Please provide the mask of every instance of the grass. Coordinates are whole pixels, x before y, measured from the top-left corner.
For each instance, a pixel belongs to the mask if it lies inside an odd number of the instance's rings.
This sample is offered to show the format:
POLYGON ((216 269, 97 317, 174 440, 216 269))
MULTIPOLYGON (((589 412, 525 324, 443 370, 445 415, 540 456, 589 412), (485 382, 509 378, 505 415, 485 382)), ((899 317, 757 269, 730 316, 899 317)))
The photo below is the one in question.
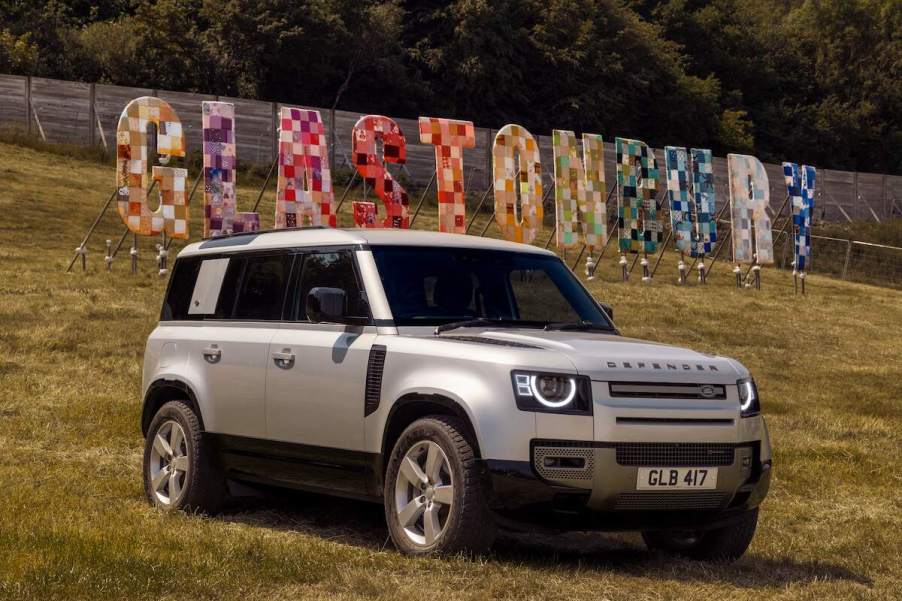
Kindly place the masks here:
MULTIPOLYGON (((735 565, 709 565, 649 555, 636 535, 571 534, 561 537, 525 535, 503 537, 493 554, 481 558, 409 559, 391 549, 379 506, 298 494, 284 494, 253 500, 232 513, 212 518, 159 512, 146 505, 141 487, 140 372, 144 342, 155 323, 165 283, 155 272, 150 241, 141 241, 140 274, 130 275, 125 251, 107 274, 102 259, 104 238, 118 239, 123 227, 114 214, 104 220, 91 247, 87 272, 63 273, 73 250, 114 183, 113 169, 93 161, 0 143, 0 405, 0 599, 287 599, 291 598, 396 599, 417 597, 535 599, 896 599, 902 589, 902 477, 896 463, 902 454, 902 360, 900 356, 901 291, 810 276, 807 296, 794 296, 790 274, 765 268, 762 291, 736 289, 727 265, 718 262, 708 287, 674 285, 675 259, 666 257, 653 284, 619 283, 614 258, 609 255, 590 288, 613 307, 624 334, 736 356, 757 376, 775 449, 775 478, 750 552, 735 565)), ((427 207, 415 225, 434 228, 434 207, 427 207)), ((244 207, 253 202, 254 190, 239 179, 244 207)), ((272 221, 272 193, 262 207, 264 227, 272 221)))

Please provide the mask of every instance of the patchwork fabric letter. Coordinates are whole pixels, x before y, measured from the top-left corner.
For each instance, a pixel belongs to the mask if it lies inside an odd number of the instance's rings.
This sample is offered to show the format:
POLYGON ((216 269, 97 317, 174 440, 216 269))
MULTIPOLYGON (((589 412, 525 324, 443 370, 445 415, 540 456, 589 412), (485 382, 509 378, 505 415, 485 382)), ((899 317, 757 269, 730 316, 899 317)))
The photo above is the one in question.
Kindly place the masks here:
POLYGON ((656 191, 656 181, 658 174, 653 150, 642 141, 619 138, 615 140, 617 166, 619 246, 621 252, 654 253, 661 240, 661 227, 657 220, 656 191))
POLYGON ((728 168, 734 259, 736 263, 773 264, 773 246, 771 221, 766 212, 769 202, 769 181, 764 167, 756 157, 747 155, 729 154, 727 158, 728 168))
POLYGON ((377 115, 367 115, 359 119, 353 129, 352 151, 354 165, 368 186, 373 188, 377 196, 381 199, 386 210, 386 216, 382 223, 382 227, 399 228, 409 228, 409 202, 407 194, 403 187, 395 181, 382 161, 403 164, 406 160, 406 140, 397 123, 388 117, 377 115), (379 139, 383 143, 383 158, 377 157, 376 144, 379 139))
POLYGON ((604 168, 603 136, 594 134, 583 134, 583 161, 579 158, 575 133, 571 131, 553 130, 556 226, 556 243, 559 248, 570 249, 578 244, 578 229, 581 222, 585 244, 590 253, 597 247, 604 246, 607 240, 606 211, 606 190, 604 168))
POLYGON ((254 212, 238 212, 236 190, 237 160, 236 149, 234 104, 215 101, 203 101, 202 106, 204 198, 204 238, 257 230, 260 224, 259 215, 254 212))
POLYGON ((353 218, 356 226, 360 228, 378 228, 377 217, 377 208, 375 203, 363 201, 352 201, 353 214, 353 218))
POLYGON ((157 183, 160 206, 152 212, 148 205, 147 191, 149 183, 148 170, 148 125, 153 124, 157 127, 156 139, 157 153, 162 156, 161 162, 168 162, 169 158, 185 156, 185 144, 180 120, 170 105, 157 97, 141 97, 130 101, 121 114, 117 128, 117 171, 116 178, 118 211, 129 230, 139 235, 154 236, 164 231, 172 237, 185 239, 189 238, 188 225, 188 212, 186 188, 187 169, 154 166, 151 176, 157 183))
POLYGON ((419 122, 420 142, 435 145, 436 179, 438 195, 439 232, 466 233, 466 209, 463 172, 463 149, 475 146, 475 130, 472 122, 449 119, 420 117, 419 122))
POLYGON ((674 240, 678 251, 693 257, 703 256, 711 251, 716 239, 716 214, 712 156, 711 151, 706 149, 692 149, 689 155, 685 148, 667 146, 665 150, 665 165, 667 176, 667 193, 670 206, 671 222, 674 240))
POLYGON ((334 197, 324 124, 318 110, 282 107, 280 113, 278 172, 275 223, 275 228, 289 228, 303 226, 321 226, 336 227, 337 220, 333 204, 334 197))
POLYGON ((814 167, 804 165, 800 168, 796 163, 784 162, 783 166, 785 183, 791 200, 795 230, 794 252, 795 258, 795 269, 801 273, 806 269, 807 257, 811 256, 811 221, 814 202, 816 171, 814 167))
POLYGON ((538 146, 532 135, 524 128, 518 125, 507 124, 496 135, 493 147, 493 177, 494 185, 495 217, 505 239, 516 242, 529 243, 534 240, 541 225, 543 217, 541 167, 538 146), (518 190, 520 203, 519 210, 517 206, 518 190))

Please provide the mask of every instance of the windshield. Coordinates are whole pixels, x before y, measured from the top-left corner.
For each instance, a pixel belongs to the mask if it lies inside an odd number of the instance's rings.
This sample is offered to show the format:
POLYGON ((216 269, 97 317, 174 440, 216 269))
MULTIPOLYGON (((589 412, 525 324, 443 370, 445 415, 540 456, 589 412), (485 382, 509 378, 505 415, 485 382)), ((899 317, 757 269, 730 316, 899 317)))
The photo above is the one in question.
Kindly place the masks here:
POLYGON ((613 327, 598 305, 557 257, 539 254, 464 248, 431 247, 375 246, 372 250, 396 325, 413 325, 432 326, 472 319, 487 319, 525 327, 543 327, 551 323, 582 322, 607 329, 613 327))

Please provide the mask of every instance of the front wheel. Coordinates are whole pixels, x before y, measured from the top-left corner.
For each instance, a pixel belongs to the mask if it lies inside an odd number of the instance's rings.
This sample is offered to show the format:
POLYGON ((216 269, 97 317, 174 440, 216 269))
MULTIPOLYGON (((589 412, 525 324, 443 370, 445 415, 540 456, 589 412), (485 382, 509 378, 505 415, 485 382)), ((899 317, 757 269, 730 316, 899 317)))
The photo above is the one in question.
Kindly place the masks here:
POLYGON ((437 415, 417 420, 403 432, 394 447, 386 473, 384 493, 386 518, 390 534, 397 548, 404 553, 415 555, 454 553, 461 551, 480 552, 488 549, 493 542, 495 529, 491 514, 487 507, 479 476, 473 447, 460 420, 449 416, 437 415))
POLYGON ((753 538, 757 527, 758 508, 743 514, 740 519, 726 527, 700 532, 691 531, 679 532, 643 532, 642 536, 649 550, 684 556, 694 559, 706 561, 724 561, 731 562, 740 558, 745 553, 753 538))

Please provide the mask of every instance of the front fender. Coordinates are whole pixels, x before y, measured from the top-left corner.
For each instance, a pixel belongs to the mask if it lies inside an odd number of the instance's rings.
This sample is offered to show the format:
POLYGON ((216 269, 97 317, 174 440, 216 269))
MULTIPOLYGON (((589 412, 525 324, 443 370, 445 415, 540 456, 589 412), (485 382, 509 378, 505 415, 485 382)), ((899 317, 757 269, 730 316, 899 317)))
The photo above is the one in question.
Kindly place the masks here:
POLYGON ((471 421, 483 459, 526 461, 530 457, 529 443, 536 435, 536 413, 518 410, 514 401, 510 373, 514 369, 543 369, 574 370, 573 365, 563 355, 542 350, 486 349, 484 345, 394 337, 387 346, 379 408, 365 420, 365 438, 367 451, 380 453, 385 429, 393 404, 407 395, 439 395, 457 404, 471 421))

